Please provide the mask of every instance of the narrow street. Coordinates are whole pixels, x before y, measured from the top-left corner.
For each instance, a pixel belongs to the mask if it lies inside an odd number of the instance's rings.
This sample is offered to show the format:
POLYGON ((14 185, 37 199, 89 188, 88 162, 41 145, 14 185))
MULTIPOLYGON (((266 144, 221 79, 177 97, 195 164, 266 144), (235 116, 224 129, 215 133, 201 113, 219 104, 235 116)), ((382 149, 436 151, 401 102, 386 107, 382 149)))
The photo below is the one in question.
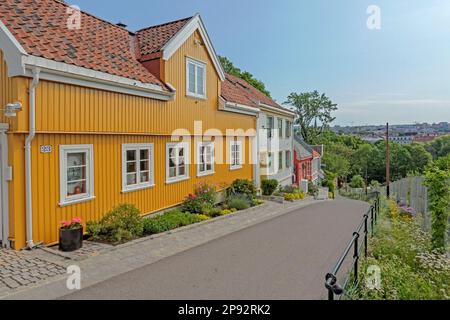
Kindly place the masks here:
POLYGON ((329 272, 344 248, 368 207, 366 203, 344 199, 321 202, 292 212, 231 234, 127 273, 122 274, 64 297, 62 299, 318 299, 326 297, 326 293, 323 286, 325 273, 329 272))

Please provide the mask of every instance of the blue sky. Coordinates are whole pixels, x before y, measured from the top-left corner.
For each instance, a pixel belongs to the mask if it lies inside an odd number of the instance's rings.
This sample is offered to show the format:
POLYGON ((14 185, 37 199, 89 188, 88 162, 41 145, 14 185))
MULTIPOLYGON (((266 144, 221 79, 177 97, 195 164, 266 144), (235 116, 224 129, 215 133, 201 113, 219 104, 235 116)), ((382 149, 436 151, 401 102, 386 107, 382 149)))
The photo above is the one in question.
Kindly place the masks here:
POLYGON ((199 12, 202 16, 217 52, 229 58, 240 68, 249 71, 265 82, 273 97, 280 103, 284 102, 289 93, 316 90, 326 93, 339 107, 335 124, 346 125, 393 123, 431 122, 450 121, 450 1, 446 0, 285 0, 147 0, 73 0, 72 4, 78 5, 82 9, 112 22, 122 21, 132 30, 189 16, 199 12), (366 12, 369 5, 377 5, 381 10, 381 30, 369 30, 365 24, 369 16, 366 12))

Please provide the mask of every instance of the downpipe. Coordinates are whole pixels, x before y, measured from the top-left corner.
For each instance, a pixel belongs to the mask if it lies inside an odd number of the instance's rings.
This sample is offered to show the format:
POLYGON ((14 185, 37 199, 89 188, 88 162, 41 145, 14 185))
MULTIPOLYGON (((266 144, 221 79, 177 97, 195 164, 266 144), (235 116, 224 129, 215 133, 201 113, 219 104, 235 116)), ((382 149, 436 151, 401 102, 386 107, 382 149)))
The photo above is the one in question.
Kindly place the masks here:
POLYGON ((36 132, 35 121, 36 109, 36 88, 39 82, 40 69, 35 67, 32 71, 33 78, 29 89, 29 133, 26 139, 25 144, 25 163, 26 205, 26 245, 28 249, 32 249, 36 247, 33 241, 33 224, 32 201, 32 183, 31 160, 31 144, 35 136, 36 132))

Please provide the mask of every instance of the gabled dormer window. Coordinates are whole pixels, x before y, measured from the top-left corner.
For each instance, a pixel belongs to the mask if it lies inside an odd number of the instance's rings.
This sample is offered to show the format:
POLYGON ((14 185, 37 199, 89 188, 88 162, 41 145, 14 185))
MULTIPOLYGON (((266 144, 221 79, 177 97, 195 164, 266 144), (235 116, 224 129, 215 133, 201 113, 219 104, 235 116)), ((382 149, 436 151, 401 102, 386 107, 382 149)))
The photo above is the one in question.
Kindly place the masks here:
POLYGON ((186 66, 187 78, 186 80, 187 84, 187 95, 192 97, 201 98, 206 98, 206 64, 200 61, 189 58, 187 58, 186 66))

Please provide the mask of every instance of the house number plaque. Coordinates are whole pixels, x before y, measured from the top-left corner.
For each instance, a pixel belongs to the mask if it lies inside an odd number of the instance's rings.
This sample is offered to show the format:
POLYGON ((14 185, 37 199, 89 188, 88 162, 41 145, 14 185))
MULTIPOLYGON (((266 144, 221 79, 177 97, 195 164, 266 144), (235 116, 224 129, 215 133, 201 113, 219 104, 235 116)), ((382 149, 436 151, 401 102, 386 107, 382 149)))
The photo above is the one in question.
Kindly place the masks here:
POLYGON ((52 146, 50 145, 41 145, 40 148, 40 152, 45 154, 53 152, 52 151, 52 146))

